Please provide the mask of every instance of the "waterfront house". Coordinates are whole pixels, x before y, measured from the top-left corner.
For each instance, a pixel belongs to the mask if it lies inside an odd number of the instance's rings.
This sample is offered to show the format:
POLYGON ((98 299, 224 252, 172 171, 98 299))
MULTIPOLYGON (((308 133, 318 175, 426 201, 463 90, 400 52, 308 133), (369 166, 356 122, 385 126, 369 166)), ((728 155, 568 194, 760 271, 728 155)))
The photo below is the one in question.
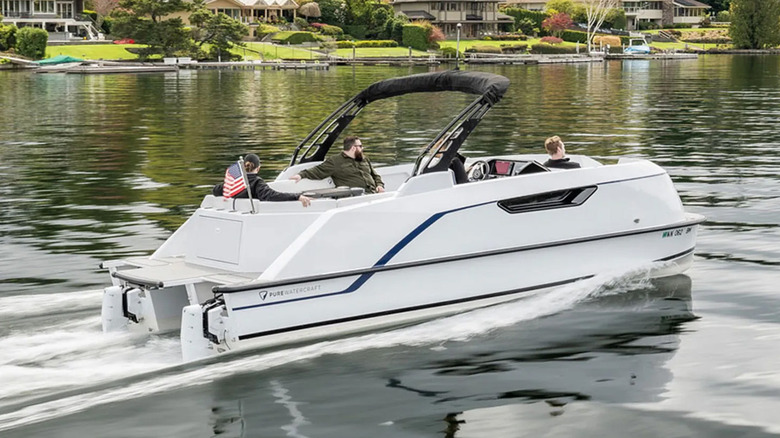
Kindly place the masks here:
POLYGON ((215 13, 223 13, 231 17, 236 20, 248 25, 259 22, 275 22, 279 20, 283 20, 289 22, 293 21, 297 16, 298 4, 293 0, 206 0, 204 4, 205 8, 215 13))
POLYGON ((448 36, 455 36, 457 32, 457 24, 461 24, 461 36, 465 38, 474 38, 485 35, 498 33, 500 24, 513 24, 513 18, 505 14, 498 12, 498 0, 460 0, 440 1, 418 0, 395 0, 391 2, 396 15, 403 14, 411 20, 427 20, 440 28, 448 36))
POLYGON ((12 24, 18 27, 35 27, 44 29, 50 33, 49 40, 67 40, 76 38, 97 39, 102 39, 102 35, 98 31, 91 19, 83 15, 83 0, 0 0, 0 13, 3 17, 3 24, 12 24))
MULTIPOLYGON (((683 24, 698 25, 710 10, 710 6, 696 0, 658 0, 654 1, 638 0, 622 0, 622 7, 625 11, 627 20, 627 26, 630 31, 637 28, 639 22, 650 22, 662 27, 667 27, 676 24, 683 24)), ((505 0, 505 5, 538 11, 544 10, 548 0, 505 0)))

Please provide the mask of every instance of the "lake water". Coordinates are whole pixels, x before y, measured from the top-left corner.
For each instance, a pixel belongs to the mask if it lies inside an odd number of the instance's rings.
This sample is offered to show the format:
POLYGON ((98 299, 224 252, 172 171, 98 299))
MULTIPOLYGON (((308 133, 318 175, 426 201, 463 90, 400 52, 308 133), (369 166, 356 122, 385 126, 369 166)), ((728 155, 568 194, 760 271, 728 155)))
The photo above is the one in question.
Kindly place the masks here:
MULTIPOLYGON (((186 219, 236 156, 256 151, 264 161, 260 174, 268 180, 285 167, 297 142, 336 107, 375 80, 428 70, 423 68, 341 67, 322 72, 281 72, 182 71, 177 74, 82 76, 0 72, 0 337, 0 437, 209 437, 428 437, 756 437, 780 435, 780 98, 780 56, 704 56, 697 60, 608 62, 604 64, 488 67, 478 69, 505 75, 513 82, 504 100, 492 110, 466 143, 466 153, 539 153, 548 135, 562 135, 570 153, 585 153, 610 164, 623 156, 649 158, 668 170, 688 210, 708 216, 700 232, 694 266, 685 275, 653 282, 604 276, 562 288, 550 294, 409 327, 305 345, 226 356, 195 367, 179 364, 179 345, 174 336, 142 337, 100 333, 100 291, 109 278, 96 267, 103 260, 149 254, 186 219)), ((368 107, 348 131, 361 136, 374 163, 407 162, 471 97, 439 94, 398 98, 368 107)))

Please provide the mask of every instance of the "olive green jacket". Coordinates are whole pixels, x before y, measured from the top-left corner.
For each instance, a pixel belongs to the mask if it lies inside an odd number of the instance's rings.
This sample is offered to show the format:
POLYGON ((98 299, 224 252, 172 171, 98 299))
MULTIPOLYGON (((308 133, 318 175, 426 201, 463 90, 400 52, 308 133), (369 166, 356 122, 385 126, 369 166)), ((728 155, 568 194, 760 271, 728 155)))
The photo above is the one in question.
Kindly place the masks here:
POLYGON ((376 172, 368 159, 364 157, 362 161, 357 161, 342 152, 339 154, 328 158, 322 163, 314 167, 302 171, 298 174, 303 178, 312 179, 324 179, 330 176, 336 186, 360 187, 365 189, 366 193, 376 193, 377 186, 385 187, 382 179, 376 172))

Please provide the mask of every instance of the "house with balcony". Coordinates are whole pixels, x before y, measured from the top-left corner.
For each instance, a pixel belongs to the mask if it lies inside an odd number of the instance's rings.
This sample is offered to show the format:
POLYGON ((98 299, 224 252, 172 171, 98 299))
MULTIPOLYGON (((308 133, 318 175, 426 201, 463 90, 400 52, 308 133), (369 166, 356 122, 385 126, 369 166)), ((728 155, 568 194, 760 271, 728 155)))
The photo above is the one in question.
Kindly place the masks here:
MULTIPOLYGON (((685 24, 698 25, 710 10, 710 6, 696 0, 657 0, 653 1, 641 0, 622 0, 622 7, 625 11, 627 20, 627 26, 629 30, 637 29, 639 21, 653 23, 661 27, 671 26, 675 24, 685 24)), ((544 10, 548 0, 505 0, 505 4, 512 7, 518 7, 530 10, 544 10)))
MULTIPOLYGON (((204 4, 205 8, 215 13, 223 13, 238 21, 248 25, 260 22, 275 22, 282 19, 289 22, 293 21, 297 16, 297 10, 299 6, 294 0, 206 0, 204 4)), ((254 29, 249 30, 254 34, 254 29)))
POLYGON ((50 33, 49 41, 59 40, 66 41, 72 39, 103 39, 101 35, 90 18, 83 15, 83 0, 0 0, 0 13, 3 17, 3 24, 12 24, 19 28, 24 27, 35 27, 43 29, 50 33))
POLYGON ((418 0, 393 0, 391 4, 396 15, 403 14, 411 20, 427 20, 439 27, 447 36, 455 36, 457 32, 457 25, 461 23, 461 38, 475 38, 485 35, 496 34, 500 29, 499 25, 513 23, 513 18, 505 14, 498 12, 498 0, 460 0, 440 1, 418 0))

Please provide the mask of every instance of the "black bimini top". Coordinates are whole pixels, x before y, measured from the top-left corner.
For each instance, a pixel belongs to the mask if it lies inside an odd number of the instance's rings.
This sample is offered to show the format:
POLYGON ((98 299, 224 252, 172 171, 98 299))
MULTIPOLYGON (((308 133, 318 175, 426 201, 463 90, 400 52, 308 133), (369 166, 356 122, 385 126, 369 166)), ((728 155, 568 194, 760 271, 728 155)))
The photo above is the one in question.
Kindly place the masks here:
POLYGON ((373 84, 358 94, 354 99, 360 99, 366 104, 378 100, 411 93, 427 92, 456 91, 470 94, 483 95, 493 104, 497 103, 503 96, 509 86, 509 80, 505 77, 491 73, 449 70, 441 72, 419 74, 389 79, 377 82, 373 84))
MULTIPOLYGON (((503 97, 509 86, 509 81, 506 77, 490 73, 454 70, 418 74, 379 81, 371 85, 346 102, 323 121, 305 138, 298 145, 290 162, 290 166, 300 163, 324 160, 331 147, 342 132, 365 106, 374 101, 414 93, 444 92, 449 91, 478 95, 477 99, 465 109, 430 143, 421 156, 429 153, 434 143, 447 134, 447 146, 440 146, 449 151, 444 155, 448 162, 452 158, 446 155, 454 155, 462 143, 484 114, 503 97), (304 151, 299 158, 300 150, 304 151)), ((447 170, 443 168, 430 169, 424 171, 447 170)))

